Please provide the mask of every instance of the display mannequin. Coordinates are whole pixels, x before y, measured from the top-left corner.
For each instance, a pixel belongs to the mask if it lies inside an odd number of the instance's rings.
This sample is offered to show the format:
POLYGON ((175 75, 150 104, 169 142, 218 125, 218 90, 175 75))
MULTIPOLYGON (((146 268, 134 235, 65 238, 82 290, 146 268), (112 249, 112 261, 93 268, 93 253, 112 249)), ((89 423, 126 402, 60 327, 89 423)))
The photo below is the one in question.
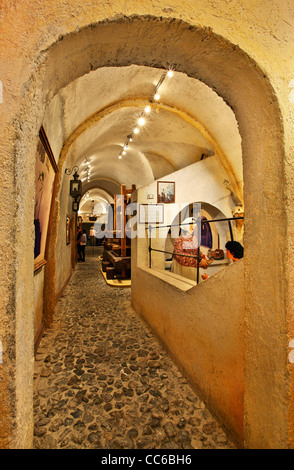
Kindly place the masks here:
MULTIPOLYGON (((233 240, 240 243, 242 245, 243 245, 244 225, 244 219, 237 219, 236 221, 232 223, 232 226, 233 240)), ((244 217, 244 208, 241 206, 235 206, 232 211, 232 215, 234 218, 243 217, 244 217)), ((228 232, 227 236, 227 240, 230 240, 231 238, 230 232, 228 232)))
POLYGON ((233 261, 234 262, 244 257, 244 249, 242 245, 239 242, 235 241, 228 241, 225 246, 227 251, 227 258, 233 261))
MULTIPOLYGON (((198 256, 198 240, 197 226, 194 218, 191 217, 184 220, 181 226, 181 235, 176 240, 174 246, 173 258, 171 270, 174 273, 193 280, 196 280, 196 276, 197 258, 191 258, 190 256, 198 256), (187 256, 179 256, 181 255, 189 255, 187 256)), ((207 261, 200 251, 199 255, 202 258, 198 266, 205 269, 214 261, 212 260, 207 261)))

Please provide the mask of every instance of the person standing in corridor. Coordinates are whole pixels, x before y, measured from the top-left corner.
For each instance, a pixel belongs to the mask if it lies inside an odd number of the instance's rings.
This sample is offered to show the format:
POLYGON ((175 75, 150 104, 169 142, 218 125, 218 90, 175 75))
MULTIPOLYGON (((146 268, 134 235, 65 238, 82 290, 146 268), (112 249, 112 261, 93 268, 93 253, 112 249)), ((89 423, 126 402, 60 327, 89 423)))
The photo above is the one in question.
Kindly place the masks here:
POLYGON ((78 257, 78 261, 82 261, 81 252, 81 247, 80 243, 82 234, 82 232, 81 228, 78 228, 77 237, 77 249, 78 257))
POLYGON ((87 237, 86 233, 81 230, 80 247, 80 251, 81 261, 84 262, 85 262, 85 249, 87 242, 87 237))

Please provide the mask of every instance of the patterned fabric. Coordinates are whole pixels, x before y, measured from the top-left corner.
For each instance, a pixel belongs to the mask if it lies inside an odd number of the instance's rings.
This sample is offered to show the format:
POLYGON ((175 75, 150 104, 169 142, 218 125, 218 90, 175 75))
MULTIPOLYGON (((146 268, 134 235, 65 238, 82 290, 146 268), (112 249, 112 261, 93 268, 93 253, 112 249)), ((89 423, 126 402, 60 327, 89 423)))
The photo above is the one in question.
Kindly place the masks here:
POLYGON ((173 257, 177 262, 183 266, 197 267, 197 262, 196 258, 192 258, 183 256, 176 256, 180 255, 198 256, 198 251, 195 240, 191 237, 180 236, 176 240, 174 244, 174 252, 173 257))

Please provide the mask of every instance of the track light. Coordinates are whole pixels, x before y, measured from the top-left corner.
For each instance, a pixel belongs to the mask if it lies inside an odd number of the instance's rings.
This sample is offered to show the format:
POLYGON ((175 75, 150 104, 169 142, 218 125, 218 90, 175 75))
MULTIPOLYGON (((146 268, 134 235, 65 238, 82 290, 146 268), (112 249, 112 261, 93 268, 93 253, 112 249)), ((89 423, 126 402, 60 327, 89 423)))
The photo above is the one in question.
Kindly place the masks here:
MULTIPOLYGON (((146 123, 146 119, 144 117, 144 113, 148 115, 151 111, 151 107, 150 105, 146 105, 144 109, 143 115, 140 116, 138 120, 138 127, 135 127, 132 133, 127 136, 128 142, 123 146, 123 150, 122 154, 124 155, 126 154, 125 149, 126 151, 128 147, 128 143, 133 141, 133 134, 139 134, 140 131, 139 127, 141 127, 146 123)), ((151 104, 154 100, 158 102, 160 100, 160 96, 158 92, 159 89, 166 77, 166 76, 170 78, 173 76, 173 71, 174 70, 170 69, 168 71, 166 70, 163 72, 155 88, 155 92, 154 96, 149 99, 149 101, 151 104)), ((122 157, 121 153, 118 157, 120 160, 122 157)), ((156 108, 157 113, 160 110, 156 108)))
POLYGON ((140 117, 138 120, 139 127, 140 126, 144 126, 144 125, 146 121, 144 117, 140 117))

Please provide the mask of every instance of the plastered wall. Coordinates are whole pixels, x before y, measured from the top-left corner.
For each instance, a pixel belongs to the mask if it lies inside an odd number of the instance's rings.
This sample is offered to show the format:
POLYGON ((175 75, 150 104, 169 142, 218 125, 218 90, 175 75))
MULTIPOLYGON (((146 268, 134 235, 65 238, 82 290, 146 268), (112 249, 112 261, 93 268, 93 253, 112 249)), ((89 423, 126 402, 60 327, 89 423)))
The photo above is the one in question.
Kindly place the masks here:
POLYGON ((66 217, 69 216, 71 220, 71 227, 72 229, 75 219, 70 207, 71 199, 69 196, 69 178, 64 180, 60 193, 61 204, 60 215, 58 230, 58 237, 56 243, 56 247, 55 251, 58 262, 56 266, 56 284, 55 291, 57 296, 62 290, 64 286, 67 282, 71 274, 72 270, 72 262, 71 255, 73 239, 73 234, 71 234, 71 243, 67 245, 66 242, 66 217))
MULTIPOLYGON (((152 231, 152 247, 160 250, 164 250, 168 231, 167 225, 171 224, 180 211, 190 203, 200 202, 207 202, 219 210, 223 214, 223 217, 231 217, 231 208, 233 204, 230 193, 226 188, 223 183, 227 176, 216 155, 214 155, 168 175, 160 179, 160 181, 171 181, 175 183, 175 204, 165 204, 163 207, 163 221, 155 231, 152 231), (160 225, 164 227, 160 229, 160 225)), ((137 262, 139 266, 148 266, 149 260, 146 224, 138 223, 138 248, 137 262)), ((137 190, 137 204, 157 203, 157 181, 154 182, 137 190), (154 196, 153 200, 147 199, 150 194, 154 196)), ((164 256, 160 253, 152 252, 152 267, 164 269, 164 256)), ((219 229, 222 235, 228 231, 228 225, 220 225, 219 229)), ((222 247, 224 250, 224 245, 225 241, 222 236, 222 247)))
POLYGON ((200 394, 207 405, 226 427, 238 444, 243 445, 244 380, 244 358, 243 354, 244 342, 244 301, 243 262, 241 261, 214 275, 208 280, 186 291, 174 286, 172 280, 160 279, 160 275, 153 276, 153 270, 135 268, 132 272, 132 301, 135 308, 141 315, 170 353, 193 387, 200 394), (232 295, 232 285, 234 285, 234 295, 232 295))
MULTIPOLYGON (((57 266, 57 271, 55 276, 57 280, 55 288, 57 297, 71 274, 71 246, 66 246, 66 236, 65 232, 66 224, 65 220, 67 215, 71 214, 71 208, 68 208, 69 203, 68 199, 69 183, 66 179, 64 183, 65 190, 61 194, 57 194, 57 199, 62 199, 61 207, 62 211, 59 223, 59 237, 56 250, 56 256, 58 260, 57 266)), ((46 111, 43 122, 43 126, 56 163, 58 165, 59 156, 63 143, 64 136, 62 122, 62 112, 60 102, 57 96, 57 99, 52 100, 46 111)), ((45 283, 51 282, 46 275, 46 266, 43 266, 34 272, 34 337, 35 349, 37 348, 45 328, 48 324, 44 310, 44 304, 46 301, 44 294, 45 283)))
POLYGON ((0 447, 32 447, 33 426, 32 397, 34 323, 33 233, 34 163, 37 135, 50 99, 60 87, 91 69, 109 63, 125 65, 133 61, 153 65, 167 59, 189 75, 195 75, 217 90, 235 110, 242 139, 245 203, 247 218, 245 245, 247 252, 244 262, 245 302, 245 440, 247 447, 280 447, 293 445, 293 365, 288 361, 289 342, 294 336, 293 307, 294 210, 293 203, 293 130, 294 115, 292 95, 293 87, 293 4, 287 1, 225 0, 172 1, 103 2, 91 0, 85 5, 75 0, 17 1, 1 0, 1 51, 0 64, 2 88, 0 107, 1 202, 6 209, 1 221, 5 236, 0 239, 0 277, 1 281, 0 336, 3 346, 3 362, 0 366, 1 395, 7 398, 1 414, 0 447), (99 49, 91 56, 91 46, 80 53, 79 47, 95 41, 95 27, 86 32, 86 27, 107 20, 117 20, 117 24, 99 38, 99 49), (137 23, 138 34, 134 34, 134 21, 127 21, 123 34, 114 34, 123 24, 123 15, 130 17, 134 15, 145 17, 145 22, 137 23), (112 42, 128 39, 119 50, 112 42), (198 30, 202 31, 199 42, 193 42, 198 30), (164 20, 175 18, 164 29, 164 20), (148 28, 141 27, 151 15, 148 28), (56 42, 55 56, 50 48, 56 42), (163 31, 168 40, 162 44, 163 31), (275 265, 267 255, 280 262, 275 265), (233 46, 225 46, 223 39, 233 46), (155 17, 164 19, 157 22, 155 17))
MULTIPOLYGON (((148 268, 149 260, 147 236, 144 223, 132 243, 132 302, 137 312, 141 315, 171 354, 194 388, 202 397, 212 411, 225 425, 237 443, 243 445, 244 435, 243 424, 244 402, 244 327, 245 308, 243 261, 210 278, 200 285, 192 287, 192 283, 185 285, 175 280, 174 276, 162 272, 164 268, 163 257, 161 253, 152 252, 152 269, 148 268)), ((231 217, 231 207, 233 203, 229 192, 223 184, 226 174, 215 155, 167 176, 163 180, 175 182, 175 204, 165 204, 163 226, 170 224, 181 208, 192 202, 204 200, 224 213, 226 217, 231 217)), ((137 190, 136 199, 138 204, 152 202, 147 199, 148 194, 157 194, 157 181, 137 190)), ((168 229, 157 229, 152 240, 152 248, 165 250, 165 237, 168 229)))
POLYGON ((43 328, 43 312, 44 294, 43 296, 44 290, 44 267, 35 272, 34 279, 34 302, 35 306, 34 321, 34 342, 37 347, 36 344, 41 333, 43 328))

